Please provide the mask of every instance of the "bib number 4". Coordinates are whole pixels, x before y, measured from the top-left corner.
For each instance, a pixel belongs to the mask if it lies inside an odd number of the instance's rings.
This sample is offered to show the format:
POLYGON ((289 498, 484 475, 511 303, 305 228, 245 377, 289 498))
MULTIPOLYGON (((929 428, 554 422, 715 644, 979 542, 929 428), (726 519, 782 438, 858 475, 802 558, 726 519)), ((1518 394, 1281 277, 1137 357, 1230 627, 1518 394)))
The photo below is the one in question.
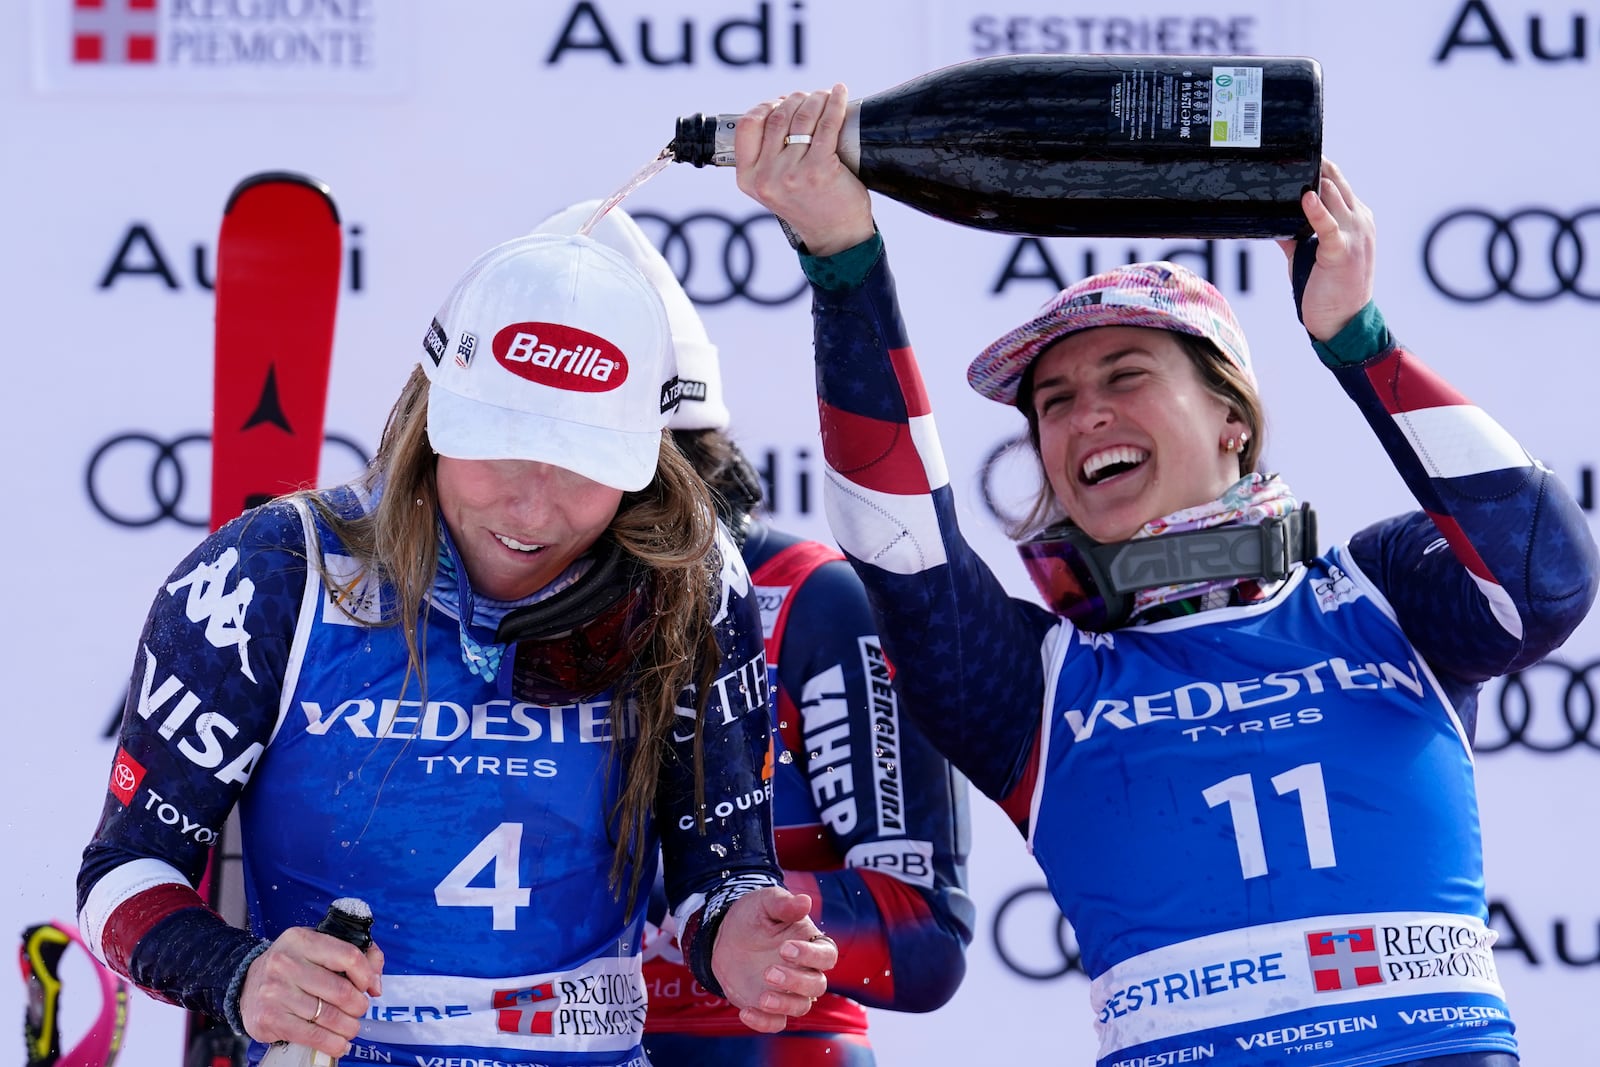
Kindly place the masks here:
POLYGON ((491 909, 494 930, 515 930, 517 923, 517 909, 530 907, 531 888, 519 885, 520 855, 523 827, 521 823, 505 822, 498 826, 472 849, 445 877, 435 888, 436 905, 443 907, 474 907, 491 909), (470 885, 486 869, 492 868, 492 886, 470 885))

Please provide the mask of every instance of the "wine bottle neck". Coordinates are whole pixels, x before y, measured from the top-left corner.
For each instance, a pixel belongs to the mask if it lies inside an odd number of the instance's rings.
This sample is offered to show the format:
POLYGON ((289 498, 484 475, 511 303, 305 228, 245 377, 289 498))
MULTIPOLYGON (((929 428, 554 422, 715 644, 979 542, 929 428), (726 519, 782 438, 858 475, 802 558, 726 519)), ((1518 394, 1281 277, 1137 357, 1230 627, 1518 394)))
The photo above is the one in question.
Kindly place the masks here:
MULTIPOLYGON (((674 139, 669 146, 675 161, 697 166, 735 166, 735 128, 740 115, 728 113, 713 115, 698 114, 678 119, 674 139)), ((839 159, 853 172, 860 173, 860 100, 849 102, 838 148, 839 159)))

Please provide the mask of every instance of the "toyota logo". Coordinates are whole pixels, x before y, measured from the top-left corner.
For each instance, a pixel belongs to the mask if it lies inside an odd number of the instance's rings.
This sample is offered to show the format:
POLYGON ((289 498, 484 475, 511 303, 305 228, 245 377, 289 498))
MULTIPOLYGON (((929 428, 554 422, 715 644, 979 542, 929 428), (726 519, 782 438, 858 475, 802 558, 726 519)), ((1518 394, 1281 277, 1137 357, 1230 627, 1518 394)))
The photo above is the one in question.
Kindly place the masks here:
POLYGON ((1526 207, 1502 217, 1481 208, 1462 208, 1440 218, 1428 232, 1423 248, 1423 269, 1434 287, 1452 300, 1469 303, 1480 303, 1502 295, 1524 302, 1545 302, 1567 294, 1589 301, 1600 301, 1600 262, 1586 258, 1586 236, 1600 240, 1600 206, 1590 206, 1566 216, 1546 208, 1526 207))
MULTIPOLYGON (((210 434, 187 432, 168 441, 145 431, 127 431, 109 438, 92 452, 85 471, 85 488, 93 508, 111 523, 128 528, 146 528, 167 519, 185 527, 205 528, 209 525, 210 459, 210 434)), ((351 439, 333 434, 325 436, 323 470, 346 470, 353 456, 359 472, 371 461, 363 449, 351 439), (341 450, 337 464, 328 462, 328 445, 341 450)))
POLYGON ((1069 924, 1045 885, 1031 885, 1014 890, 1000 904, 994 916, 991 932, 996 953, 1007 968, 1024 979, 1035 981, 1050 981, 1074 972, 1083 973, 1078 944, 1069 924))
POLYGON ((1481 701, 1474 747, 1478 753, 1496 753, 1515 747, 1546 754, 1564 752, 1581 747, 1600 751, 1600 735, 1595 731, 1597 711, 1591 673, 1600 663, 1597 659, 1578 667, 1556 659, 1547 659, 1503 678, 1497 694, 1481 701))
POLYGON ((776 216, 759 212, 740 220, 712 211, 697 211, 676 220, 655 212, 639 211, 631 216, 648 232, 657 236, 656 243, 691 300, 697 305, 715 306, 741 298, 758 305, 776 306, 792 302, 809 288, 800 266, 776 216))

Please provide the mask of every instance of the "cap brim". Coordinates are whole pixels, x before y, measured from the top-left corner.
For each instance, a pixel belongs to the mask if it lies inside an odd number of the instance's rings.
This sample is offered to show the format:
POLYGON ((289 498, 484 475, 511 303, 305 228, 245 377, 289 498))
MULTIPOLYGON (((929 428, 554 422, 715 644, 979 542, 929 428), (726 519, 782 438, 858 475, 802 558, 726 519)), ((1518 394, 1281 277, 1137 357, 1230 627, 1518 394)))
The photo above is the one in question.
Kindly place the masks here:
POLYGON ((429 391, 428 430, 431 446, 441 455, 463 460, 529 460, 557 466, 609 487, 629 492, 644 489, 656 474, 661 442, 660 430, 632 432, 601 428, 548 416, 532 415, 461 396, 434 383, 429 391))
POLYGON ((970 386, 982 396, 1013 406, 1017 403, 1020 385, 1028 367, 1044 349, 1070 334, 1097 327, 1118 326, 1144 327, 1201 336, 1199 331, 1182 320, 1154 309, 1120 305, 1092 304, 1046 313, 1011 331, 986 348, 968 365, 967 378, 970 386))

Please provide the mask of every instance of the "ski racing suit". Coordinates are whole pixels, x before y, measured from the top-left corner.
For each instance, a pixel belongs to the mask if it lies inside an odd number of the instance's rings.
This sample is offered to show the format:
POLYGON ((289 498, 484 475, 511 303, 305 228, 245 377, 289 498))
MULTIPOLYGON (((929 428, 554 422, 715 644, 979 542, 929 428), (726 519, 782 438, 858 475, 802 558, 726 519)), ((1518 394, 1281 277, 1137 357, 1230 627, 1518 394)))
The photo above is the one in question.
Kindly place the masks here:
POLYGON ((1496 973, 1486 909, 1471 746, 1481 683, 1535 662, 1565 641, 1595 597, 1597 551, 1582 514, 1560 483, 1487 416, 1393 340, 1373 304, 1318 353, 1370 424, 1422 510, 1377 522, 1298 570, 1269 598, 1101 633, 1087 631, 1009 595, 960 535, 938 437, 878 236, 837 256, 804 261, 813 285, 818 382, 830 518, 837 539, 867 587, 907 711, 954 764, 1021 828, 1080 944, 1100 1046, 1098 1067, 1152 1067, 1171 1063, 1377 1065, 1445 1057, 1448 1064, 1515 1063, 1513 1027, 1496 973))
MULTIPOLYGON (((721 665, 704 716, 705 823, 696 827, 691 692, 678 698, 685 711, 662 759, 646 869, 632 908, 609 888, 617 797, 628 744, 612 737, 611 693, 570 705, 538 706, 509 697, 509 671, 485 672, 480 663, 507 652, 480 623, 463 629, 457 613, 475 617, 463 566, 453 612, 436 593, 425 602, 417 639, 425 660, 425 695, 410 669, 401 626, 375 624, 394 617, 393 591, 359 568, 322 519, 292 499, 250 511, 201 542, 158 591, 140 642, 104 811, 79 873, 79 922, 99 957, 154 996, 244 1027, 237 1011, 244 964, 290 926, 314 926, 336 897, 360 896, 374 913, 373 937, 386 956, 382 996, 375 998, 346 1059, 408 1064, 643 1065, 642 930, 659 841, 668 896, 691 942, 686 953, 705 982, 714 933, 704 918, 752 887, 781 883, 771 843, 770 713, 759 616, 742 561, 725 530, 719 532, 721 665), (227 926, 195 893, 211 845, 237 804, 250 930, 227 926)), ((370 505, 348 487, 325 496, 344 515, 370 505)))
POLYGON ((965 782, 902 713, 861 584, 838 551, 752 521, 742 549, 761 609, 777 724, 773 806, 778 858, 785 870, 815 872, 822 900, 812 916, 839 947, 839 964, 829 972, 829 991, 778 1035, 757 1035, 742 1024, 735 1007, 698 985, 669 936, 647 936, 645 974, 650 1000, 645 1047, 656 1067, 766 1067, 825 1062, 838 1067, 872 1064, 865 1005, 902 1011, 931 1011, 950 1000, 965 973, 965 948, 972 938, 973 906, 966 893, 965 866, 970 834, 965 782))

